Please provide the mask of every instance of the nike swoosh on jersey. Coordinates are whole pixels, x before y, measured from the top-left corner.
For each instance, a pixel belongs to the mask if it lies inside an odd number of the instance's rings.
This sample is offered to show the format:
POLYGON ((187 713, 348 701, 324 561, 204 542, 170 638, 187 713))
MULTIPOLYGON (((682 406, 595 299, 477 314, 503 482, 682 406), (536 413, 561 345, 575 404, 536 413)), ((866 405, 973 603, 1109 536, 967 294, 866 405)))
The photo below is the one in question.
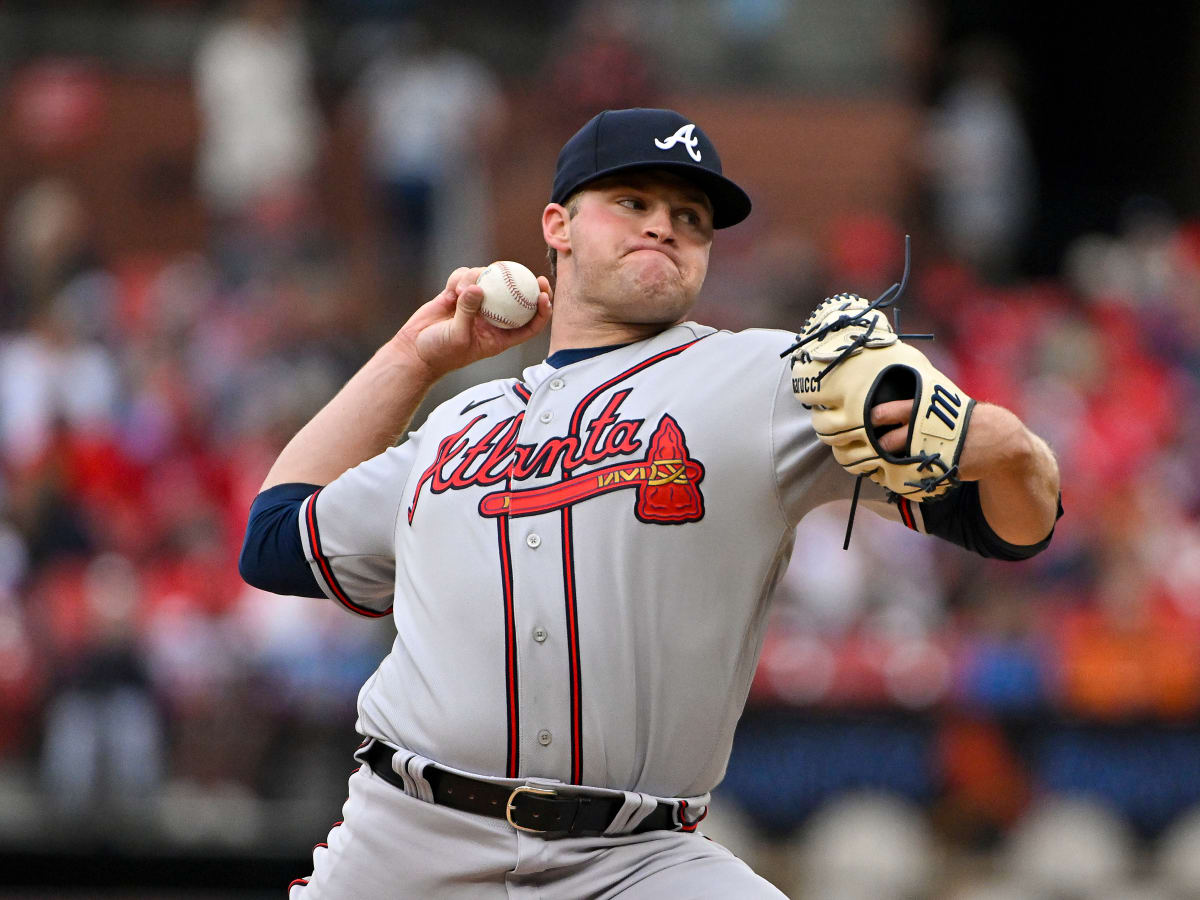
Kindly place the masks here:
POLYGON ((460 413, 460 415, 465 414, 476 407, 493 400, 501 398, 504 394, 500 394, 487 398, 471 402, 464 407, 460 413))

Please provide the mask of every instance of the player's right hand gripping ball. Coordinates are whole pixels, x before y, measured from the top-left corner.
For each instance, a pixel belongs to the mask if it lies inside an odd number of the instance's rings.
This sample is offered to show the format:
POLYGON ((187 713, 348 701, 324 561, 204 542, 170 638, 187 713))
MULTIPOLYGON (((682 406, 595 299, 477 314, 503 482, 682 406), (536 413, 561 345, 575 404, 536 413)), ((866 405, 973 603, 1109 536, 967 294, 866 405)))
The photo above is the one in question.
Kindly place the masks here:
POLYGON ((864 475, 896 494, 920 501, 941 495, 956 482, 957 466, 975 401, 958 388, 919 351, 899 339, 882 309, 870 309, 870 301, 853 294, 840 294, 825 300, 806 320, 792 359, 793 391, 803 405, 812 410, 812 423, 819 439, 831 447, 837 462, 854 475, 864 475), (870 410, 882 402, 911 399, 912 413, 905 444, 896 454, 883 451, 878 439, 895 425, 877 428, 870 423, 870 410))
POLYGON ((540 288, 536 275, 522 264, 511 261, 496 261, 483 269, 475 282, 483 289, 484 295, 480 313, 485 320, 502 329, 515 329, 528 323, 537 313, 540 288))

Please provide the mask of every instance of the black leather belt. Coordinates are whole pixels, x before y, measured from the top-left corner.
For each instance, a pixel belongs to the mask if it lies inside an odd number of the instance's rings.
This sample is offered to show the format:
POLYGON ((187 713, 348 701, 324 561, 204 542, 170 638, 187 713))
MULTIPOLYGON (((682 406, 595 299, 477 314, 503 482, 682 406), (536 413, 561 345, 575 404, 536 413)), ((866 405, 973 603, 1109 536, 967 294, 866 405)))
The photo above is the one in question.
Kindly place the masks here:
MULTIPOLYGON (((623 798, 559 792, 550 787, 527 785, 511 788, 457 774, 428 763, 421 774, 431 786, 435 803, 463 811, 505 820, 516 829, 548 838, 602 836, 622 808, 623 798)), ((357 755, 368 764, 373 772, 401 790, 405 789, 404 781, 392 768, 391 761, 395 751, 379 741, 373 741, 357 755)), ((681 829, 676 804, 660 801, 652 812, 628 833, 681 829)))

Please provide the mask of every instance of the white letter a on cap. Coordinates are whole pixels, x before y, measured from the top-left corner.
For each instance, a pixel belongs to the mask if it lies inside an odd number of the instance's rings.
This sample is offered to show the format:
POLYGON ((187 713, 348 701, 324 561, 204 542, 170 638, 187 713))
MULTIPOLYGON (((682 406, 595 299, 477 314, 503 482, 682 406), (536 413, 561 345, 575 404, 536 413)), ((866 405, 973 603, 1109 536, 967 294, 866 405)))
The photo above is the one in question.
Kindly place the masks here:
POLYGON ((701 152, 697 149, 699 141, 693 134, 694 124, 690 123, 681 127, 671 136, 664 141, 656 138, 654 142, 659 149, 666 150, 678 143, 684 144, 690 157, 697 162, 701 162, 701 152))

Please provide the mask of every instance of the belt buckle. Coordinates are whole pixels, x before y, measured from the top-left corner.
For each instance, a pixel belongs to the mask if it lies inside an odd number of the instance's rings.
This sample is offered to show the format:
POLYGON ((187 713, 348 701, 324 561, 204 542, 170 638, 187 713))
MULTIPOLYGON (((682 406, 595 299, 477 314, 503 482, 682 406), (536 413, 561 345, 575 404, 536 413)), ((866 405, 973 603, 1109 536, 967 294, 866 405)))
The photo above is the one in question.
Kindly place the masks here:
POLYGON ((542 829, 520 825, 513 821, 514 803, 518 794, 525 793, 533 794, 549 798, 554 798, 558 796, 556 790, 534 787, 526 784, 518 786, 510 793, 506 806, 506 821, 515 829, 525 832, 537 834, 544 834, 550 829, 542 829))

